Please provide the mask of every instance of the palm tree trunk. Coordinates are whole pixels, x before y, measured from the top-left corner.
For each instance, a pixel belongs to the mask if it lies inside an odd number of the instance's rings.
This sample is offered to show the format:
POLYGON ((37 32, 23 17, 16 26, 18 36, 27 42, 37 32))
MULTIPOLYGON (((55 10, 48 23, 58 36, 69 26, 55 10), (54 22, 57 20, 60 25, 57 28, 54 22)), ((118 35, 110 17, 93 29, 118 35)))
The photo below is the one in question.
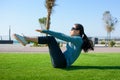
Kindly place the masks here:
POLYGON ((50 20, 51 12, 49 10, 47 17, 46 25, 46 29, 49 30, 50 26, 50 20))
POLYGON ((107 34, 105 46, 108 47, 109 37, 109 33, 107 31, 107 34))
POLYGON ((111 31, 109 34, 109 41, 111 41, 111 31))
POLYGON ((108 33, 108 46, 110 46, 111 37, 111 33, 109 31, 108 33))

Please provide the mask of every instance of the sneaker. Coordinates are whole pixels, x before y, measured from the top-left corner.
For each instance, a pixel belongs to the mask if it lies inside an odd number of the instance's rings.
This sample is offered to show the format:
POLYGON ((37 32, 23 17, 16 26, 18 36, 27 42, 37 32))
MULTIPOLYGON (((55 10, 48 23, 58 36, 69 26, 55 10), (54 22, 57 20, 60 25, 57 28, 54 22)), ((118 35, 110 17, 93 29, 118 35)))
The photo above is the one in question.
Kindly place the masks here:
POLYGON ((19 34, 14 34, 14 36, 13 34, 14 38, 24 46, 26 46, 27 43, 28 45, 28 43, 23 36, 17 35, 19 34))

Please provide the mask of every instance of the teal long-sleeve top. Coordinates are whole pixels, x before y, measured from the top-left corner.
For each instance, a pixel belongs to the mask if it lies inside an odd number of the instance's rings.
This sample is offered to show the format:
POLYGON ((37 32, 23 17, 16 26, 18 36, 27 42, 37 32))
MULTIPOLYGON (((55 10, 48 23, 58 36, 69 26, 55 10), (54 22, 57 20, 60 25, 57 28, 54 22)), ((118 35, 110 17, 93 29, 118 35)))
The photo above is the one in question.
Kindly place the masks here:
POLYGON ((76 60, 79 56, 81 52, 82 48, 81 47, 83 43, 83 41, 81 37, 79 36, 69 36, 62 33, 57 32, 49 30, 43 30, 42 32, 50 35, 55 37, 59 39, 67 42, 66 47, 66 49, 63 53, 65 56, 67 63, 67 67, 72 65, 76 60))

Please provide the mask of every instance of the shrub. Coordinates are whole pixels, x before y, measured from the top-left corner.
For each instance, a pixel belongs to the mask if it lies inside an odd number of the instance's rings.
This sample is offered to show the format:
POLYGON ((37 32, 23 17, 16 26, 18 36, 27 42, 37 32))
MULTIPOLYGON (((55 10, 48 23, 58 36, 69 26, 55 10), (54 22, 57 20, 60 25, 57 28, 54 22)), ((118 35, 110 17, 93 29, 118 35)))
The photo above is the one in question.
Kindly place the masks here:
POLYGON ((105 44, 105 41, 101 41, 101 44, 105 44))
POLYGON ((109 44, 110 47, 112 47, 116 44, 115 41, 110 41, 109 44))

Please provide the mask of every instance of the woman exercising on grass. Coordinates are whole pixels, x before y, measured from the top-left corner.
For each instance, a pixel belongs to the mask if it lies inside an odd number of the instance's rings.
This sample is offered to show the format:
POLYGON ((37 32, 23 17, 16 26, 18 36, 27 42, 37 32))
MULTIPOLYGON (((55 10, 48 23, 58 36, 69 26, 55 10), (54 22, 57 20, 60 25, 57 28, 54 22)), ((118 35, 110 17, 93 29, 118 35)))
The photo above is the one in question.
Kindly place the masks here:
POLYGON ((15 37, 16 41, 17 40, 23 45, 25 46, 26 45, 30 42, 35 42, 39 44, 48 44, 49 51, 51 59, 52 64, 54 68, 63 68, 71 66, 76 60, 79 56, 82 50, 85 52, 88 52, 90 50, 94 50, 92 42, 90 41, 84 32, 84 29, 82 25, 80 24, 74 24, 74 26, 72 28, 70 32, 70 36, 68 36, 62 33, 56 32, 49 30, 37 30, 35 31, 48 34, 51 36, 45 36, 34 38, 25 36, 21 36, 17 34, 12 35, 15 37), (66 49, 63 53, 61 50, 55 38, 57 38, 67 42, 66 47, 66 49))

